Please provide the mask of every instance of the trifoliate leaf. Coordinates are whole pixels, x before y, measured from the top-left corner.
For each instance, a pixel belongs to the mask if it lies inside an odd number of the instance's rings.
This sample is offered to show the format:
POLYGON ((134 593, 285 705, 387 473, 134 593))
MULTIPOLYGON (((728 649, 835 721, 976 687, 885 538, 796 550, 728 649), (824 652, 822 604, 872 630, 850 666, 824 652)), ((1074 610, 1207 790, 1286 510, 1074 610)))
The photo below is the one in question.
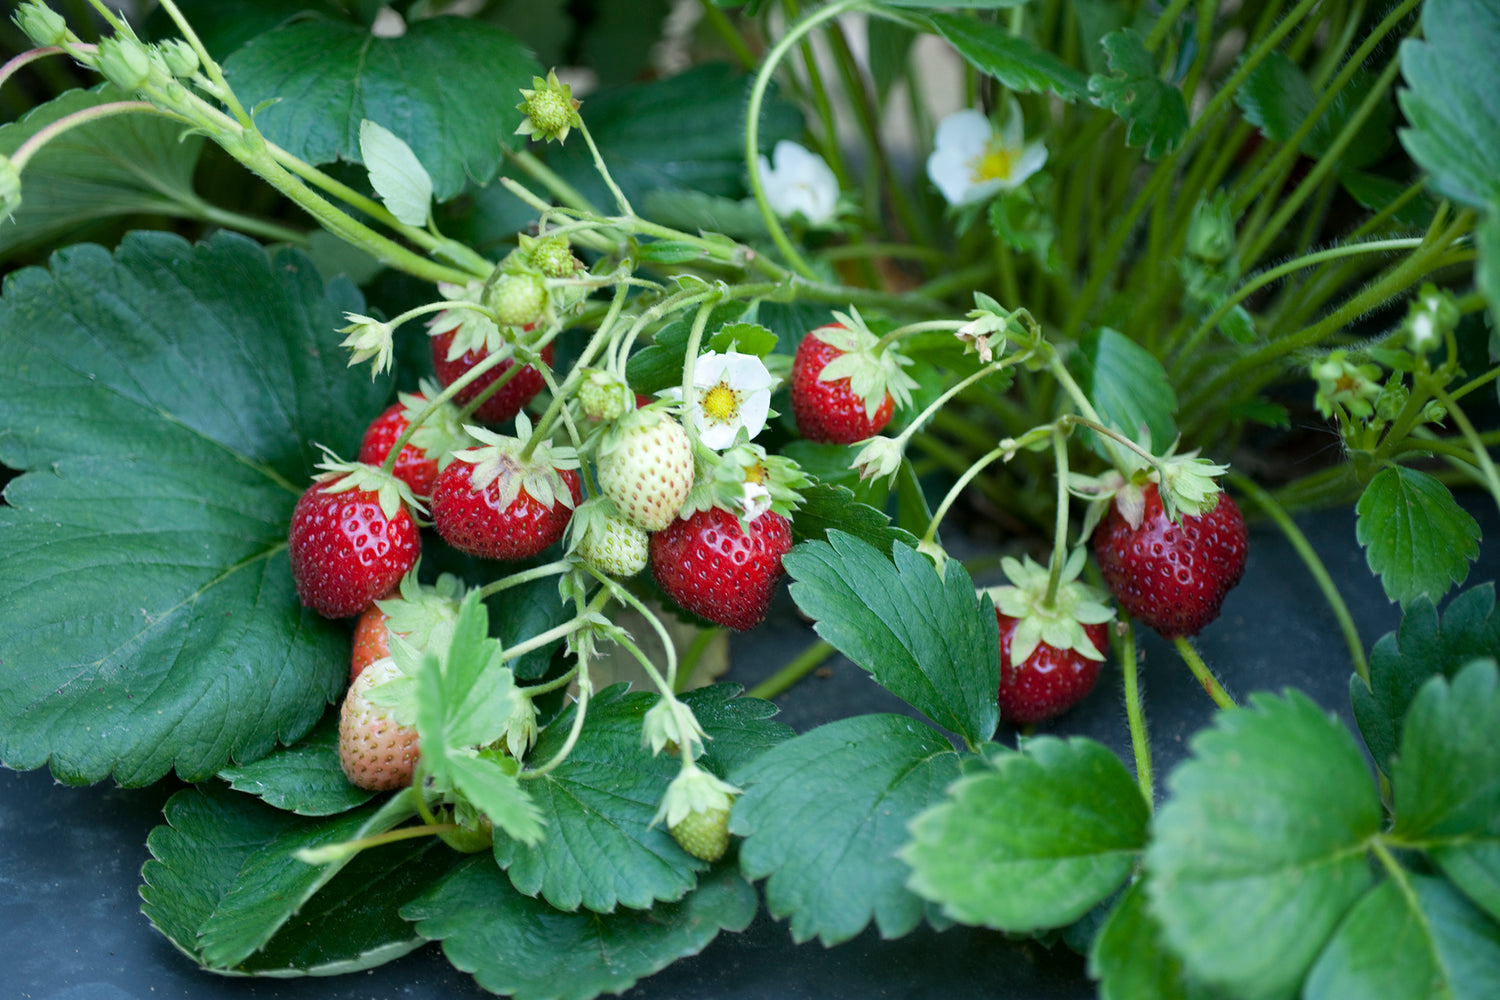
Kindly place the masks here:
POLYGON ((943 38, 950 42, 962 57, 984 75, 993 77, 1003 86, 1016 93, 1052 93, 1068 102, 1079 100, 1088 94, 1088 80, 1083 74, 1027 39, 1013 34, 1004 25, 954 14, 936 13, 930 16, 931 24, 943 38))
POLYGON ((958 775, 959 759, 944 738, 912 718, 890 715, 863 715, 830 723, 782 743, 728 777, 745 791, 731 812, 731 832, 744 836, 739 855, 742 872, 751 879, 766 878, 765 893, 769 913, 779 919, 790 917, 791 937, 800 943, 815 936, 828 946, 853 938, 873 920, 887 939, 908 933, 922 917, 923 901, 904 886, 909 870, 894 854, 908 839, 907 823, 924 809, 942 800, 944 790, 958 775))
POLYGON ((55 256, 50 270, 27 269, 8 277, 0 314, 0 462, 27 473, 8 484, 0 525, 8 582, 0 599, 0 760, 19 770, 50 764, 55 775, 73 784, 113 777, 123 785, 148 785, 174 768, 186 779, 206 779, 234 760, 250 761, 307 733, 347 681, 348 631, 300 606, 287 557, 287 525, 318 457, 315 442, 349 454, 389 391, 388 383, 348 377, 335 332, 343 312, 363 308, 354 289, 341 281, 326 288, 309 261, 297 252, 271 252, 227 232, 195 247, 167 234, 133 234, 112 254, 96 246, 71 247, 55 256))
POLYGON ((1369 686, 1356 676, 1350 682, 1352 707, 1362 735, 1377 765, 1388 774, 1392 771, 1390 760, 1396 750, 1409 707, 1425 683, 1434 676, 1452 677, 1472 659, 1487 657, 1500 660, 1500 615, 1496 615, 1494 584, 1483 584, 1460 593, 1449 602, 1441 619, 1431 599, 1419 598, 1407 608, 1398 630, 1385 635, 1371 648, 1369 686))
POLYGON ((167 824, 153 830, 147 842, 153 857, 143 866, 142 908, 147 917, 183 951, 211 969, 256 974, 288 975, 345 972, 380 964, 418 947, 423 941, 396 912, 449 868, 457 857, 435 838, 421 838, 363 852, 344 864, 312 866, 291 857, 299 848, 331 843, 385 829, 412 811, 409 804, 379 809, 371 806, 330 820, 303 819, 212 783, 175 793, 164 809, 167 824))
MULTIPOLYGON (((710 866, 684 853, 663 825, 651 825, 668 786, 680 769, 680 761, 668 754, 655 756, 641 743, 644 714, 660 697, 649 693, 627 693, 625 685, 615 685, 594 696, 588 706, 587 723, 565 761, 544 776, 523 782, 549 829, 545 841, 529 846, 497 837, 494 855, 517 889, 528 895, 540 894, 551 906, 569 911, 582 907, 605 914, 620 907, 645 908, 660 900, 678 901, 697 884, 698 874, 710 866)), ((755 744, 771 742, 783 729, 751 724, 753 717, 763 715, 766 703, 751 699, 727 698, 720 692, 686 697, 710 738, 700 766, 711 768, 756 755, 755 744), (721 737, 725 742, 722 759, 714 757, 721 737)), ((574 704, 549 724, 528 757, 534 767, 546 762, 561 750, 577 712, 574 704)))
POLYGON ((375 793, 357 787, 350 783, 342 770, 338 749, 338 713, 329 711, 312 732, 292 746, 278 749, 256 761, 223 769, 218 776, 238 791, 257 796, 276 808, 306 816, 334 815, 359 806, 373 798, 375 793))
POLYGON ((1089 98, 1096 105, 1113 112, 1127 123, 1127 143, 1132 146, 1144 146, 1147 159, 1155 159, 1174 150, 1181 141, 1188 128, 1187 106, 1180 90, 1160 77, 1140 35, 1130 28, 1121 28, 1106 35, 1101 41, 1107 55, 1110 75, 1096 74, 1088 79, 1089 98))
POLYGON ((1400 59, 1406 86, 1397 96, 1409 126, 1400 130, 1399 138, 1412 158, 1428 173, 1431 186, 1444 196, 1474 208, 1493 210, 1500 201, 1500 176, 1493 167, 1500 159, 1500 66, 1493 57, 1500 45, 1500 11, 1485 0, 1431 0, 1422 10, 1420 39, 1412 37, 1401 44, 1400 59))
MULTIPOLYGON (((1246 118, 1268 137, 1279 142, 1287 141, 1302 127, 1321 96, 1317 94, 1306 74, 1285 54, 1275 50, 1254 68, 1234 97, 1246 118)), ((1301 143, 1300 150, 1309 157, 1321 158, 1349 122, 1355 110, 1366 98, 1374 81, 1374 74, 1358 72, 1350 80, 1301 143)), ((1378 104, 1340 155, 1341 170, 1367 166, 1379 159, 1390 145, 1395 105, 1387 98, 1378 104)))
POLYGON ((359 123, 360 158, 369 171, 371 184, 387 209, 400 221, 410 226, 425 227, 430 213, 433 187, 431 177, 411 149, 404 141, 376 122, 365 119, 359 123))
MULTIPOLYGON (((185 136, 183 125, 152 114, 110 116, 77 126, 48 142, 27 162, 22 181, 22 203, 13 217, 0 226, 0 259, 31 249, 80 238, 79 228, 107 219, 146 213, 198 218, 209 207, 195 195, 191 179, 205 140, 201 135, 185 136)), ((68 115, 126 98, 108 84, 88 90, 71 90, 31 109, 18 120, 0 127, 0 155, 9 156, 38 131, 68 115)))
POLYGON ((1493 737, 1500 727, 1500 678, 1494 659, 1470 661, 1450 682, 1439 675, 1426 682, 1412 704, 1391 779, 1396 817, 1394 836, 1421 845, 1455 885, 1496 919, 1500 921, 1500 746, 1493 737))
POLYGON ((680 959, 700 952, 723 930, 740 931, 750 924, 758 907, 754 891, 734 870, 726 868, 709 877, 681 903, 660 904, 645 912, 625 911, 607 916, 585 911, 568 914, 518 892, 488 858, 476 856, 401 911, 424 937, 442 942, 443 953, 454 966, 473 975, 482 988, 521 1000, 589 1000, 604 993, 623 993, 639 980, 680 959))
POLYGON ((1457 1000, 1482 1000, 1492 995, 1500 977, 1500 929, 1444 880, 1408 874, 1410 893, 1389 879, 1369 891, 1351 911, 1310 972, 1301 996, 1309 1000, 1343 1000, 1352 996, 1370 1000, 1406 1000, 1410 998, 1451 997, 1457 1000))
MULTIPOLYGON (((1130 338, 1108 327, 1102 327, 1084 334, 1076 351, 1069 359, 1069 366, 1084 392, 1107 426, 1112 426, 1132 440, 1139 440, 1142 426, 1148 429, 1153 447, 1159 450, 1171 444, 1178 437, 1174 418, 1177 402, 1165 370, 1158 359, 1130 338)), ((1109 457, 1092 432, 1080 431, 1102 457, 1109 457)))
POLYGON ((1406 606, 1422 596, 1438 601, 1453 584, 1461 584, 1468 576, 1469 562, 1477 557, 1481 532, 1475 519, 1460 507, 1445 484, 1425 472, 1400 466, 1383 469, 1370 480, 1356 505, 1356 539, 1366 550, 1366 558, 1371 571, 1379 575, 1387 597, 1406 606))
POLYGON ((1154 818, 1154 838, 1146 853, 1147 887, 1152 913, 1161 924, 1168 946, 1181 954, 1191 975, 1247 998, 1290 998, 1336 926, 1370 883, 1370 870, 1361 846, 1381 828, 1380 804, 1364 760, 1348 731, 1305 696, 1294 691, 1285 696, 1251 695, 1248 706, 1219 712, 1212 727, 1193 738, 1193 757, 1171 774, 1170 797, 1154 818))
POLYGON ((929 559, 902 543, 892 546, 893 562, 871 545, 841 531, 829 529, 826 541, 799 543, 782 561, 793 580, 790 590, 799 607, 815 621, 815 630, 847 657, 873 674, 875 680, 945 728, 960 734, 973 746, 988 740, 998 723, 999 639, 991 600, 977 596, 970 578, 961 565, 950 562, 941 577, 929 559))
POLYGON ((470 179, 482 184, 496 177, 504 148, 514 148, 519 140, 512 136, 522 116, 515 106, 520 90, 542 71, 521 42, 506 32, 473 18, 439 17, 413 20, 400 37, 376 37, 357 25, 325 19, 294 20, 256 37, 225 60, 225 73, 246 108, 293 93, 298 99, 277 101, 259 109, 255 121, 266 137, 309 163, 361 162, 360 121, 379 122, 405 143, 431 176, 435 197, 444 202, 460 193, 470 179))
POLYGON ((1099 981, 1099 1000, 1194 1000, 1210 995, 1201 986, 1187 979, 1182 960, 1165 945, 1159 925, 1148 909, 1145 888, 1138 881, 1117 901, 1088 949, 1089 975, 1099 981))
POLYGON ((1112 752, 1096 741, 1042 737, 1027 742, 1024 752, 990 755, 985 770, 967 774, 949 790, 945 800, 916 817, 911 824, 912 841, 898 853, 914 870, 908 884, 916 893, 941 905, 944 913, 957 921, 1019 933, 1064 926, 1078 919, 1125 882, 1145 845, 1149 808, 1134 780, 1112 752))

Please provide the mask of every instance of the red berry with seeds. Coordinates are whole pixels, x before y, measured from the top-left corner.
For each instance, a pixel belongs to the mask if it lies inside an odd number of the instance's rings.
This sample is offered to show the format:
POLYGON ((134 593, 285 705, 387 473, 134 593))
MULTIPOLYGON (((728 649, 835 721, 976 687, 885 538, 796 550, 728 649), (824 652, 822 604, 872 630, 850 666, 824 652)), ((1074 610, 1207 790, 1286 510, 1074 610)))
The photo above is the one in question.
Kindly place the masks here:
POLYGON ((1167 638, 1195 635, 1218 616, 1223 600, 1240 579, 1245 568, 1248 539, 1245 523, 1236 503, 1221 491, 1214 506, 1200 515, 1184 515, 1175 523, 1165 512, 1157 485, 1151 482, 1143 488, 1144 506, 1138 526, 1133 526, 1115 501, 1093 535, 1094 554, 1109 590, 1125 610, 1167 638))
POLYGON ((454 460, 438 477, 431 502, 434 527, 451 546, 472 555, 496 560, 518 560, 533 557, 561 539, 582 495, 576 455, 569 449, 538 445, 529 456, 522 457, 531 429, 524 415, 518 418, 517 437, 506 437, 474 429, 483 446, 454 454, 454 460))
POLYGON ((913 363, 890 345, 884 345, 864 324, 856 311, 849 314, 834 313, 837 322, 810 331, 800 342, 791 370, 790 391, 794 415, 800 433, 810 441, 849 444, 875 436, 888 424, 896 406, 905 407, 911 404, 910 390, 918 385, 902 368, 913 363))
MULTIPOLYGON (((546 387, 542 376, 533 366, 526 365, 474 411, 474 417, 486 423, 499 424, 511 419, 546 387)), ((468 350, 450 359, 450 350, 458 327, 432 337, 432 354, 435 374, 444 387, 449 386, 489 355, 482 349, 468 350)), ((513 359, 506 359, 487 371, 454 396, 455 402, 461 406, 469 403, 518 363, 513 359)), ((554 350, 550 344, 541 350, 542 360, 551 365, 554 350)))
MULTIPOLYGON (((1097 679, 1102 661, 1089 658, 1070 648, 1058 649, 1044 642, 1038 643, 1032 653, 1019 663, 1012 664, 1011 645, 1019 620, 996 610, 999 631, 1000 657, 999 709, 1002 719, 1013 725, 1027 725, 1052 719, 1073 707, 1091 691, 1097 679)), ((1102 656, 1108 647, 1108 627, 1104 624, 1084 624, 1083 629, 1088 639, 1102 656)))
POLYGON ((768 510, 749 522, 745 532, 734 514, 719 507, 711 507, 675 521, 650 537, 650 561, 655 578, 664 591, 686 610, 721 625, 742 631, 756 627, 766 616, 775 587, 783 573, 782 560, 793 544, 789 522, 781 515, 768 510))
POLYGON ((292 514, 289 535, 289 553, 296 587, 302 603, 327 618, 341 618, 363 613, 374 601, 393 592, 420 555, 420 533, 408 507, 416 502, 404 484, 372 467, 337 463, 324 466, 331 471, 303 493, 292 514))
MULTIPOLYGON (((451 452, 467 447, 470 442, 458 419, 458 410, 450 403, 443 403, 413 432, 397 457, 392 472, 420 496, 430 496, 433 484, 451 452)), ((390 406, 366 428, 357 460, 370 465, 382 466, 398 439, 421 414, 436 393, 436 388, 424 383, 422 393, 401 393, 398 401, 390 406)))

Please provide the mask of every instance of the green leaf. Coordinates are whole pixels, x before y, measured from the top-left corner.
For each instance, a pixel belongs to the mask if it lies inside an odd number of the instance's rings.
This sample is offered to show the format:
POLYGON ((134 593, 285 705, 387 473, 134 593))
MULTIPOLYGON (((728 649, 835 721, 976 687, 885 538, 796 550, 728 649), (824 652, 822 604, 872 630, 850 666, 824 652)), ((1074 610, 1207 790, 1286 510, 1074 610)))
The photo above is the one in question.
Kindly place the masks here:
POLYGON ((816 936, 827 946, 857 936, 873 919, 885 939, 901 936, 914 928, 923 915, 923 901, 904 886, 910 871, 894 854, 908 839, 907 823, 925 808, 942 800, 944 789, 958 776, 959 759, 944 738, 909 717, 871 714, 835 721, 784 742, 728 776, 745 791, 731 812, 731 831, 746 838, 740 847, 740 868, 751 880, 764 878, 767 909, 777 919, 791 917, 790 934, 799 943, 816 936))
POLYGON ((1410 896, 1394 881, 1386 881, 1369 891, 1348 915, 1309 974, 1302 996, 1308 1000, 1344 1000, 1353 996, 1368 1000, 1410 1000, 1432 997, 1450 997, 1459 1000, 1483 1000, 1492 996, 1500 977, 1500 930, 1442 879, 1410 875, 1410 896))
POLYGON ((402 910, 425 938, 441 941, 444 954, 455 967, 472 974, 482 988, 522 1000, 587 1000, 604 993, 623 993, 642 978, 660 970, 676 960, 701 952, 722 930, 743 931, 758 908, 754 890, 729 868, 705 878, 699 888, 680 903, 659 905, 648 911, 602 915, 585 911, 567 914, 517 892, 487 858, 476 856, 402 910))
POLYGON ((329 711, 313 731, 292 746, 275 750, 256 761, 224 768, 218 775, 237 791, 257 796, 276 808, 306 816, 335 815, 363 804, 374 797, 374 793, 352 785, 342 771, 338 749, 338 713, 329 711))
MULTIPOLYGON (((248 41, 295 18, 314 13, 326 18, 345 19, 347 14, 345 0, 175 0, 177 5, 212 56, 221 62, 248 41)), ((151 39, 179 37, 179 32, 164 8, 157 5, 145 22, 151 39)))
MULTIPOLYGON (((648 395, 681 384, 692 324, 691 317, 683 317, 668 323, 659 329, 653 337, 651 344, 631 355, 627 362, 626 375, 628 383, 635 392, 648 395)), ((746 305, 740 302, 731 302, 717 306, 711 311, 705 329, 711 332, 725 325, 739 323, 746 316, 746 305)), ((706 343, 699 346, 706 348, 706 343)))
POLYGON ((998 723, 997 693, 999 680, 998 632, 990 599, 977 596, 971 579, 959 563, 950 560, 941 578, 929 558, 902 544, 892 546, 893 562, 871 545, 841 531, 829 529, 826 541, 803 542, 784 557, 783 564, 793 579, 791 595, 802 610, 814 619, 817 633, 887 688, 944 728, 962 735, 972 747, 990 738, 998 723))
POLYGON ((1475 240, 1479 255, 1475 270, 1475 279, 1478 290, 1482 293, 1488 305, 1492 328, 1500 328, 1500 201, 1476 224, 1475 240))
POLYGON ((246 108, 276 100, 259 111, 255 121, 267 138, 310 163, 362 162, 359 143, 360 123, 365 119, 378 122, 406 143, 431 175, 435 197, 442 202, 458 195, 470 179, 481 185, 496 177, 504 149, 518 146, 514 133, 521 119, 519 90, 542 72, 523 45, 507 32, 471 19, 440 17, 413 21, 399 38, 375 37, 357 25, 320 19, 295 21, 256 37, 225 60, 225 73, 246 108))
POLYGON ((96 246, 71 247, 54 256, 51 270, 27 269, 10 275, 0 310, 0 462, 28 472, 8 485, 0 522, 8 585, 0 596, 0 760, 19 770, 48 764, 62 781, 86 784, 112 775, 123 785, 148 785, 174 768, 186 780, 201 780, 236 761, 253 760, 309 731, 347 682, 348 632, 300 606, 285 549, 290 514, 318 457, 314 441, 352 455, 361 429, 384 404, 389 384, 349 374, 335 329, 363 303, 350 285, 324 285, 309 261, 297 252, 271 253, 243 238, 223 233, 196 247, 167 234, 132 234, 113 255, 96 246))
POLYGON ((743 696, 741 687, 733 684, 716 684, 686 693, 682 697, 710 738, 698 760, 700 766, 720 776, 724 776, 742 767, 774 746, 792 737, 795 732, 785 724, 773 720, 780 710, 770 701, 743 696))
MULTIPOLYGON (((540 895, 554 907, 568 912, 581 907, 608 914, 621 905, 644 910, 658 900, 678 901, 695 887, 698 874, 710 866, 682 851, 663 824, 651 825, 666 789, 681 767, 679 760, 667 754, 655 758, 642 744, 642 718, 659 696, 647 693, 628 693, 624 684, 605 689, 590 700, 586 724, 567 759, 548 774, 525 783, 550 833, 542 842, 529 846, 497 837, 493 854, 517 890, 529 896, 540 895)), ((577 712, 575 703, 549 724, 528 757, 533 762, 546 762, 560 751, 577 712)))
MULTIPOLYGON (((641 205, 650 191, 688 189, 723 198, 737 199, 746 196, 743 127, 750 79, 725 63, 708 63, 651 83, 611 88, 591 94, 580 110, 614 179, 634 205, 641 205)), ((613 211, 613 198, 596 171, 586 144, 571 141, 561 146, 549 146, 545 153, 548 165, 599 208, 613 211)), ((759 139, 766 150, 782 139, 797 139, 803 128, 801 112, 785 101, 770 99, 763 105, 759 139)))
POLYGON ((713 333, 708 342, 708 349, 724 354, 732 349, 740 353, 751 354, 763 358, 774 352, 778 339, 773 332, 757 323, 744 321, 727 323, 713 333))
POLYGON ((1088 78, 1030 40, 1012 34, 1001 25, 952 14, 936 13, 930 16, 933 27, 951 44, 960 55, 980 72, 993 77, 1006 88, 1018 93, 1052 93, 1070 103, 1088 95, 1088 78))
MULTIPOLYGON (((1143 427, 1149 431, 1153 448, 1164 448, 1174 441, 1178 433, 1173 417, 1177 403, 1165 370, 1157 358, 1130 338, 1108 327, 1100 327, 1085 334, 1068 364, 1082 389, 1105 423, 1134 439, 1138 438, 1143 427)), ((1091 432, 1086 440, 1095 440, 1091 432)))
MULTIPOLYGON (((189 216, 204 206, 194 193, 192 179, 204 142, 202 135, 183 136, 184 126, 153 114, 116 115, 79 125, 50 141, 27 162, 22 181, 22 203, 11 220, 0 226, 0 260, 31 249, 50 248, 65 238, 76 239, 80 228, 102 220, 143 213, 189 216)), ((10 156, 36 132, 68 115, 126 98, 118 91, 103 85, 90 90, 72 90, 33 108, 17 121, 0 126, 0 155, 10 156)))
MULTIPOLYGON (((1247 120, 1258 127, 1264 135, 1278 142, 1286 142, 1302 127, 1320 98, 1304 71, 1284 53, 1273 51, 1251 71, 1235 98, 1247 120)), ((1321 159, 1367 95, 1374 81, 1373 74, 1361 72, 1355 74, 1301 143, 1300 151, 1310 157, 1321 159)), ((1394 105, 1387 100, 1382 102, 1364 123, 1340 156, 1340 169, 1365 167, 1380 159, 1390 145, 1394 112, 1394 105)))
POLYGON ((1445 197, 1482 210, 1500 203, 1500 175, 1494 168, 1500 160, 1500 67, 1493 55, 1500 47, 1500 10, 1484 0, 1431 0, 1422 7, 1422 38, 1403 41, 1400 48, 1401 67, 1407 86, 1397 96, 1409 126, 1398 133, 1406 151, 1429 176, 1431 186, 1445 197))
MULTIPOLYGON (((890 519, 884 512, 856 499, 854 493, 846 486, 815 481, 811 486, 802 489, 803 506, 798 509, 792 523, 794 542, 825 541, 832 529, 859 539, 889 556, 896 543, 915 546, 918 540, 908 532, 891 525, 890 519)), ((784 452, 795 459, 804 452, 789 446, 784 452)), ((848 455, 849 446, 832 446, 848 455)))
POLYGON ((1180 90, 1158 76, 1151 54, 1147 51, 1140 35, 1132 29, 1122 28, 1107 34, 1101 41, 1107 56, 1110 75, 1096 74, 1089 78, 1087 85, 1091 100, 1095 105, 1113 112, 1127 123, 1127 143, 1132 146, 1144 146, 1147 159, 1155 159, 1176 149, 1188 129, 1187 107, 1180 90))
POLYGON ((1406 609, 1398 631, 1385 634, 1371 649, 1369 687, 1356 676, 1350 682, 1353 711, 1366 744, 1378 766, 1389 775, 1408 709, 1424 684, 1433 676, 1454 676, 1463 665, 1478 657, 1500 658, 1500 615, 1496 615, 1494 584, 1482 584, 1456 595, 1448 604, 1441 620, 1431 599, 1421 597, 1406 609))
POLYGON ((668 189, 650 191, 645 194, 640 207, 643 215, 657 224, 690 232, 717 233, 738 240, 765 240, 769 235, 757 204, 753 199, 737 199, 688 190, 668 189))
POLYGON ((366 119, 361 121, 359 127, 360 160, 368 167, 371 184, 385 206, 399 221, 414 227, 425 227, 430 214, 432 195, 432 179, 407 144, 378 123, 366 119))
POLYGON ((1186 1000, 1207 995, 1201 987, 1187 979, 1182 960, 1165 945, 1159 925, 1150 912, 1143 885, 1138 882, 1129 888, 1113 908, 1088 950, 1088 973, 1099 982, 1099 1000, 1186 1000))
POLYGON ((1420 844, 1454 883, 1496 919, 1500 920, 1500 801, 1500 746, 1493 737, 1500 727, 1500 677, 1493 659, 1472 661, 1451 679, 1436 675, 1424 685, 1411 706, 1392 778, 1395 817, 1394 836, 1420 844))
POLYGON ((990 755, 984 772, 969 773, 950 789, 945 800, 917 817, 911 825, 913 840, 898 855, 914 869, 907 885, 918 894, 941 905, 946 915, 960 922, 1020 933, 1064 926, 1076 921, 1125 882, 1145 845, 1149 808, 1137 785, 1115 754, 1099 743, 1080 738, 1067 741, 1044 736, 1027 742, 1023 752, 990 755))
POLYGON ((1461 584, 1468 575, 1469 562, 1477 557, 1481 533, 1476 520, 1459 506, 1446 486, 1428 473, 1400 466, 1383 469, 1370 480, 1356 505, 1356 539, 1366 550, 1366 558, 1371 571, 1379 575, 1387 597, 1405 606, 1424 596, 1436 601, 1454 584, 1461 584))
POLYGON ((1169 799, 1155 817, 1154 838, 1145 855, 1150 904, 1171 949, 1181 954, 1191 975, 1251 1000, 1291 997, 1330 934, 1371 881, 1362 845, 1381 828, 1380 804, 1361 753, 1347 731, 1307 697, 1293 690, 1284 697, 1252 694, 1248 707, 1218 712, 1214 726, 1193 738, 1191 759, 1171 774, 1169 799))
POLYGON ((877 17, 868 19, 866 26, 866 42, 869 55, 869 68, 877 97, 882 107, 893 85, 906 76, 909 71, 912 49, 919 34, 908 25, 877 17))
POLYGON ((143 865, 142 909, 151 922, 194 960, 218 970, 281 975, 345 972, 380 964, 418 947, 423 940, 397 916, 399 908, 452 866, 457 856, 433 837, 365 851, 346 865, 324 869, 293 860, 289 853, 302 846, 336 841, 387 826, 399 817, 392 811, 369 807, 329 821, 299 818, 212 783, 178 792, 165 805, 166 824, 153 829, 147 841, 153 858, 143 865))

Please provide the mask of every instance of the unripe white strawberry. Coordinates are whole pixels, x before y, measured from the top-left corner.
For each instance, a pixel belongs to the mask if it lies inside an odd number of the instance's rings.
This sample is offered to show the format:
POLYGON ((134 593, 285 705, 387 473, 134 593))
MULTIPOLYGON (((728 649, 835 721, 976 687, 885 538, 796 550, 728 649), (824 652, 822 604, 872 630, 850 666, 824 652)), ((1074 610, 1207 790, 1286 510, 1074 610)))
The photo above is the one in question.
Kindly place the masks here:
POLYGON ((598 459, 598 479, 600 487, 614 502, 625 518, 646 531, 660 531, 674 520, 693 485, 694 467, 691 443, 684 428, 674 419, 660 410, 648 407, 628 413, 601 444, 598 459))
POLYGON ((383 792, 411 785, 418 756, 418 737, 414 727, 401 725, 392 716, 390 710, 372 703, 368 698, 369 691, 378 685, 405 676, 392 658, 386 657, 368 665, 350 685, 341 708, 339 727, 339 750, 342 769, 350 782, 358 787, 383 792))
POLYGON ((548 292, 542 277, 532 273, 503 274, 487 290, 484 297, 485 304, 492 310, 496 322, 503 326, 525 326, 539 322, 548 304, 548 292))
POLYGON ((603 497, 587 502, 578 508, 569 529, 576 539, 574 550, 585 562, 600 572, 617 577, 630 577, 644 569, 649 559, 649 537, 646 531, 624 518, 609 498, 603 497))

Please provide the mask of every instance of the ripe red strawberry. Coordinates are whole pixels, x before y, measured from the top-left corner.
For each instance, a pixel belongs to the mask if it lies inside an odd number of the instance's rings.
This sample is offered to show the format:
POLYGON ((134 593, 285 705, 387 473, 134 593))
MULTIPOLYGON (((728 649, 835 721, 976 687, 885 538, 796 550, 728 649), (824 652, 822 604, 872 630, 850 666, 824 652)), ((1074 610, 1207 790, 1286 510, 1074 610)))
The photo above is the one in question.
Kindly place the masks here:
MULTIPOLYGON (((507 421, 523 409, 545 386, 542 376, 535 368, 527 365, 474 411, 474 416, 483 422, 497 424, 507 421)), ((435 374, 444 387, 448 386, 489 355, 485 350, 470 350, 450 359, 449 354, 457 327, 432 337, 432 354, 435 374)), ((515 359, 505 359, 459 392, 453 399, 461 406, 471 401, 516 364, 515 359)), ((551 365, 554 348, 549 344, 541 352, 542 360, 551 365)))
POLYGON ((1115 500, 1092 536, 1097 563, 1109 589, 1124 610, 1157 630, 1165 638, 1195 635, 1217 616, 1224 598, 1240 579, 1245 568, 1248 537, 1242 514, 1227 493, 1220 492, 1215 506, 1202 515, 1184 515, 1177 524, 1166 515, 1156 483, 1148 483, 1143 489, 1144 509, 1138 526, 1132 527, 1115 500))
POLYGON ((351 668, 350 681, 354 680, 370 664, 390 655, 388 624, 389 616, 376 605, 371 604, 360 616, 356 623, 351 653, 351 668))
POLYGON ((475 430, 484 446, 455 453, 453 462, 438 476, 431 503, 435 529, 449 544, 464 552, 484 558, 510 561, 530 558, 561 539, 581 496, 581 480, 576 469, 578 462, 571 449, 538 446, 529 458, 520 458, 531 428, 524 414, 518 418, 518 437, 512 438, 475 430))
POLYGON ((392 716, 390 710, 370 702, 368 695, 371 688, 404 675, 392 659, 384 658, 372 663, 350 684, 341 707, 339 723, 339 752, 342 769, 350 782, 358 787, 375 791, 384 791, 410 786, 419 756, 417 732, 414 727, 400 725, 392 716))
POLYGON ((332 462, 322 465, 328 471, 303 493, 293 512, 289 533, 289 551, 294 579, 302 603, 328 618, 341 618, 361 613, 376 600, 393 592, 420 555, 420 534, 409 508, 416 503, 407 486, 371 466, 332 462))
MULTIPOLYGON (((1019 664, 1012 665, 1011 644, 1019 619, 1004 614, 996 609, 1000 646, 999 708, 1002 719, 1014 725, 1026 725, 1054 718, 1075 705, 1091 691, 1096 681, 1102 661, 1087 658, 1073 649, 1058 649, 1044 642, 1038 643, 1033 652, 1019 664)), ((1086 624, 1082 626, 1088 639, 1102 655, 1108 647, 1108 627, 1104 624, 1086 624)))
POLYGON ((782 558, 792 547, 791 527, 784 516, 768 510, 749 522, 748 533, 742 531, 736 515, 719 507, 710 507, 673 522, 650 538, 650 561, 655 578, 664 591, 685 609, 713 622, 744 632, 765 619, 774 589, 783 572, 782 558))
MULTIPOLYGON (((392 471, 395 476, 408 484, 417 496, 430 496, 433 484, 448 455, 453 451, 466 447, 469 441, 458 420, 458 410, 450 403, 444 403, 412 434, 398 456, 392 471)), ((422 393, 403 394, 367 427, 359 450, 358 461, 382 467, 395 443, 436 394, 435 388, 424 383, 422 393)))
MULTIPOLYGON (((792 366, 790 391, 796 425, 803 437, 811 441, 849 444, 874 436, 887 425, 894 411, 894 399, 888 391, 883 391, 873 414, 869 413, 865 399, 855 392, 848 377, 821 381, 819 377, 828 364, 847 355, 844 350, 820 338, 818 330, 804 336, 798 347, 792 366)), ((832 328, 842 330, 842 326, 836 325, 832 328)))

